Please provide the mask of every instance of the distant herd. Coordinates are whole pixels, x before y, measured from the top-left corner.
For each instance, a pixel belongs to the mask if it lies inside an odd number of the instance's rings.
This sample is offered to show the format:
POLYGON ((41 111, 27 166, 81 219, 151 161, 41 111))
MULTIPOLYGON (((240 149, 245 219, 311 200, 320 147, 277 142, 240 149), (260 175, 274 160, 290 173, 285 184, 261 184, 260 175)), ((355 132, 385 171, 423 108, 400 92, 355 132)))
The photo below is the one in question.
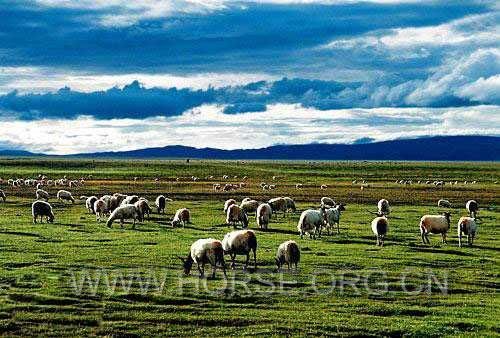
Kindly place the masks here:
MULTIPOLYGON (((187 257, 180 257, 186 274, 190 273, 192 267, 195 262, 201 277, 204 275, 204 266, 209 263, 212 267, 212 277, 218 264, 226 275, 224 255, 229 255, 234 269, 236 255, 246 255, 245 268, 247 268, 252 253, 254 266, 256 267, 257 238, 254 231, 249 230, 249 215, 253 214, 258 227, 263 230, 268 229, 272 215, 285 217, 287 213, 296 213, 295 201, 289 197, 275 197, 264 203, 246 197, 239 203, 234 199, 227 199, 223 206, 227 224, 240 229, 227 233, 221 241, 211 238, 198 240, 193 243, 187 257)), ((81 196, 79 200, 84 200, 86 209, 96 216, 96 220, 100 222, 106 219, 106 224, 109 228, 117 220, 123 228, 124 220, 132 220, 133 226, 149 217, 153 210, 146 199, 138 196, 116 193, 112 195, 96 196, 81 196)), ((335 202, 331 197, 321 197, 319 209, 308 209, 303 211, 299 218, 297 229, 301 238, 306 235, 313 239, 322 235, 323 229, 329 234, 334 228, 339 234, 341 213, 346 210, 344 204, 335 202)), ((428 234, 441 234, 442 242, 446 243, 447 234, 451 226, 451 214, 444 211, 442 215, 425 215, 421 217, 419 225, 422 242, 430 245, 428 234)), ((44 218, 49 223, 54 222, 55 216, 49 201, 49 195, 42 187, 48 184, 47 180, 33 180, 29 185, 36 186, 35 196, 37 200, 32 203, 32 211, 33 223, 42 222, 44 218)), ((477 214, 480 207, 476 201, 470 199, 465 206, 469 216, 459 218, 457 229, 460 248, 462 244, 462 237, 467 236, 467 245, 472 245, 477 232, 477 214)), ((389 217, 391 210, 388 199, 381 199, 377 204, 376 216, 370 224, 378 246, 383 246, 389 230, 389 217)), ((278 270, 287 265, 288 269, 297 268, 300 258, 300 249, 295 241, 289 240, 279 245, 275 259, 278 270)), ((184 225, 191 223, 191 215, 188 209, 182 208, 177 210, 171 222, 172 227, 184 225)), ((74 187, 84 185, 84 180, 70 180, 66 178, 50 181, 52 185, 74 187)), ((154 206, 158 214, 164 214, 168 202, 172 200, 160 194, 155 200, 154 206)), ((60 189, 56 195, 58 201, 75 203, 75 199, 70 191, 60 189)), ((451 208, 451 202, 442 199, 437 202, 438 207, 451 208)), ((0 198, 4 203, 8 198, 4 191, 0 190, 0 198)), ((227 185, 218 187, 214 186, 214 190, 226 189, 227 185)), ((296 188, 301 189, 303 184, 297 184, 296 188)), ((238 185, 232 188, 237 189, 242 186, 238 185)), ((268 184, 266 189, 273 189, 268 184)))

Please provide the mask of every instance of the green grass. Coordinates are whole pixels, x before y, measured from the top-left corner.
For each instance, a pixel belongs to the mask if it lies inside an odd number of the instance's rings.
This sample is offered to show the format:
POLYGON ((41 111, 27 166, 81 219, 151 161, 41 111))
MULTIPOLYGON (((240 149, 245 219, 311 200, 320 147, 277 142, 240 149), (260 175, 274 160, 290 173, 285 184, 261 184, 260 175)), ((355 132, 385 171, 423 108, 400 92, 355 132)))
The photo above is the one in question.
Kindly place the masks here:
POLYGON ((275 162, 173 161, 20 160, 4 159, 0 161, 0 178, 33 177, 40 173, 56 178, 66 175, 72 178, 93 176, 83 188, 72 189, 75 195, 100 194, 118 192, 139 194, 152 201, 157 194, 163 193, 174 199, 165 216, 154 215, 132 231, 130 223, 122 230, 117 223, 111 230, 87 213, 81 201, 72 206, 52 201, 56 216, 55 224, 32 224, 30 214, 34 188, 3 188, 9 196, 7 203, 0 203, 0 333, 10 336, 43 335, 63 336, 88 335, 118 335, 225 336, 234 334, 253 335, 416 336, 498 336, 500 332, 499 267, 500 238, 498 205, 500 188, 494 182, 500 178, 500 165, 495 163, 345 162, 308 163, 292 162, 275 162), (210 237, 221 239, 231 229, 224 225, 222 203, 227 198, 253 197, 262 200, 287 194, 297 200, 299 210, 317 206, 320 196, 327 195, 348 205, 341 218, 341 233, 315 240, 298 238, 296 227, 299 214, 273 220, 268 231, 257 231, 253 217, 250 226, 256 230, 258 241, 257 272, 243 272, 240 256, 236 271, 228 270, 228 281, 218 272, 215 280, 200 280, 194 270, 189 278, 182 276, 179 255, 185 256, 193 240, 210 237), (440 212, 435 205, 439 198, 448 198, 455 205, 448 244, 441 244, 439 236, 431 236, 431 246, 421 245, 417 223, 422 214, 440 212), (464 204, 471 197, 481 204, 479 234, 473 247, 457 248, 456 221, 465 213, 464 204), (377 199, 388 198, 394 206, 389 235, 383 248, 376 247, 370 224, 377 199), (279 244, 287 239, 296 239, 303 253, 298 272, 276 273, 273 257, 279 244), (230 193, 213 193, 210 187, 224 175, 249 176, 247 188, 230 193), (395 179, 480 181, 477 185, 452 185, 439 189, 426 185, 401 186, 394 183, 395 179), (185 228, 164 227, 178 207, 188 207, 192 212, 192 224, 185 228), (100 282, 95 289, 86 282, 80 291, 72 286, 73 277, 78 283, 86 273, 100 282), (272 175, 281 176, 276 191, 262 191, 258 186, 261 181, 272 182, 272 175), (371 186, 362 191, 350 181, 365 178, 371 186), (436 277, 429 292, 405 292, 427 287, 430 274, 436 277), (105 285, 115 280, 117 285, 113 293, 105 285), (294 190, 295 183, 305 183, 304 190, 294 190), (193 174, 203 179, 195 183, 188 181, 193 174), (320 184, 329 184, 325 192, 318 188, 320 184), (445 295, 438 286, 447 283, 445 295), (158 185, 153 182, 155 176, 162 180, 158 185))

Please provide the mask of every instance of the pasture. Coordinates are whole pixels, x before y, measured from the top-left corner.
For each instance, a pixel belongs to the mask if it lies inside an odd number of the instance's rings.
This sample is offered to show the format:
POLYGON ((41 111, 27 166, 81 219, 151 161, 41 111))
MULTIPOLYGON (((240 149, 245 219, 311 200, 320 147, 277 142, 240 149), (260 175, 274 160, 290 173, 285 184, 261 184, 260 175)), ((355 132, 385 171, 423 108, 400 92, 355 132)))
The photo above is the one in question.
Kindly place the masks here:
POLYGON ((54 224, 32 224, 31 205, 35 198, 35 187, 0 185, 7 195, 7 203, 0 202, 0 333, 7 336, 50 335, 54 336, 115 335, 226 336, 230 335, 301 336, 496 336, 500 334, 499 262, 500 242, 499 220, 500 163, 350 162, 295 162, 171 160, 159 161, 133 160, 0 159, 0 179, 35 178, 40 174, 54 178, 86 179, 83 187, 67 188, 75 197, 121 193, 145 197, 152 203, 160 193, 172 199, 165 215, 154 214, 133 230, 128 222, 122 230, 116 222, 110 230, 85 209, 84 201, 68 204, 54 200, 58 187, 48 187, 55 216, 54 224), (227 280, 219 270, 215 279, 200 279, 195 268, 188 277, 184 276, 178 255, 186 256, 192 242, 200 238, 221 238, 233 228, 227 226, 222 208, 225 199, 251 197, 263 202, 278 196, 291 196, 299 208, 295 214, 273 218, 267 231, 257 229, 254 216, 250 216, 250 229, 255 230, 258 242, 257 270, 243 271, 241 255, 235 270, 228 269, 227 280), (321 239, 299 238, 296 225, 301 211, 318 207, 321 196, 329 196, 347 205, 340 219, 340 234, 323 235, 321 239), (441 197, 452 202, 452 219, 447 244, 442 244, 439 235, 430 236, 431 245, 422 245, 418 224, 422 215, 443 212, 436 204, 441 197), (467 214, 465 204, 471 198, 479 202, 479 231, 473 247, 459 247, 456 232, 458 218, 467 214), (297 241, 302 253, 298 271, 277 272, 274 259, 278 244, 290 239, 297 241), (379 198, 389 199, 393 211, 389 218, 389 231, 384 247, 377 247, 370 225, 379 198), (193 224, 172 228, 169 224, 175 210, 182 207, 190 208, 193 224), (232 191, 212 191, 213 183, 247 183, 243 188, 232 191), (262 190, 260 182, 277 185, 275 190, 262 190), (424 183, 428 180, 445 182, 444 188, 424 183), (396 184, 399 179, 412 180, 412 184, 396 184), (296 183, 304 184, 302 189, 296 189, 296 183))

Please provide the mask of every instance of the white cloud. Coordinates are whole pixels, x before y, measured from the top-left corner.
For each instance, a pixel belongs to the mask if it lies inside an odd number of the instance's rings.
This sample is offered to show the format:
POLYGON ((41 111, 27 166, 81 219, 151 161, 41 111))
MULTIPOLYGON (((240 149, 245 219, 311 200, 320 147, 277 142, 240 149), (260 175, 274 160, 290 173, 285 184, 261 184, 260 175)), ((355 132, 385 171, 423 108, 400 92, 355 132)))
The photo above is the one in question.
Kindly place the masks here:
POLYGON ((139 120, 129 119, 97 120, 90 117, 81 117, 75 120, 46 120, 30 121, 6 120, 1 122, 3 130, 0 136, 0 143, 9 143, 32 151, 61 154, 102 151, 128 150, 179 144, 197 147, 213 147, 226 149, 266 147, 275 144, 305 144, 313 142, 332 143, 349 143, 364 137, 371 137, 378 141, 407 137, 413 137, 435 135, 465 135, 469 134, 500 135, 500 106, 484 106, 434 109, 430 108, 396 108, 350 109, 321 111, 296 105, 277 104, 269 106, 266 112, 227 115, 222 113, 224 107, 212 105, 201 106, 176 117, 156 117, 139 120))
POLYGON ((481 77, 474 82, 467 84, 462 87, 457 91, 460 96, 469 98, 476 101, 487 101, 487 100, 500 102, 500 75, 496 75, 487 78, 481 77))

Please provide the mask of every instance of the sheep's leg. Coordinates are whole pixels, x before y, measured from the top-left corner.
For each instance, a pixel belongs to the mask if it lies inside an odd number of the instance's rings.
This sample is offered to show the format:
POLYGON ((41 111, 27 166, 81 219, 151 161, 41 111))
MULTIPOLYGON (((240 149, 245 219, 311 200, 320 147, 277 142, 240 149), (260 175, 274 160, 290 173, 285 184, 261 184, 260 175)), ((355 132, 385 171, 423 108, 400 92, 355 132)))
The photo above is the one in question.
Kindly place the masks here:
POLYGON ((381 243, 380 246, 383 247, 384 245, 384 236, 379 236, 381 237, 380 242, 381 243))
POLYGON ((235 267, 235 260, 236 254, 230 254, 231 262, 231 268, 234 269, 235 267))
POLYGON ((124 219, 120 219, 120 227, 123 228, 124 226, 124 219))
POLYGON ((226 270, 225 261, 223 257, 222 256, 220 260, 220 264, 221 264, 224 276, 225 279, 227 277, 226 270))
POLYGON ((201 268, 199 263, 197 263, 197 267, 199 272, 199 277, 202 278, 203 278, 204 274, 204 269, 201 268))
POLYGON ((447 243, 446 238, 446 233, 442 233, 442 243, 445 244, 447 243))
POLYGON ((339 222, 337 222, 337 233, 340 234, 340 229, 339 222))
POLYGON ((460 231, 458 236, 459 246, 460 247, 462 247, 462 232, 460 231))
POLYGON ((377 246, 380 246, 380 239, 378 235, 377 234, 376 240, 377 238, 377 246))
POLYGON ((291 267, 290 262, 287 262, 288 269, 290 272, 291 267))
POLYGON ((422 243, 425 244, 426 244, 425 235, 425 234, 422 230, 421 235, 422 243))
POLYGON ((254 267, 255 271, 257 269, 256 256, 256 251, 254 248, 253 252, 254 258, 254 267))
POLYGON ((246 255, 246 259, 244 269, 245 271, 248 267, 248 265, 250 258, 250 254, 249 251, 246 255))

